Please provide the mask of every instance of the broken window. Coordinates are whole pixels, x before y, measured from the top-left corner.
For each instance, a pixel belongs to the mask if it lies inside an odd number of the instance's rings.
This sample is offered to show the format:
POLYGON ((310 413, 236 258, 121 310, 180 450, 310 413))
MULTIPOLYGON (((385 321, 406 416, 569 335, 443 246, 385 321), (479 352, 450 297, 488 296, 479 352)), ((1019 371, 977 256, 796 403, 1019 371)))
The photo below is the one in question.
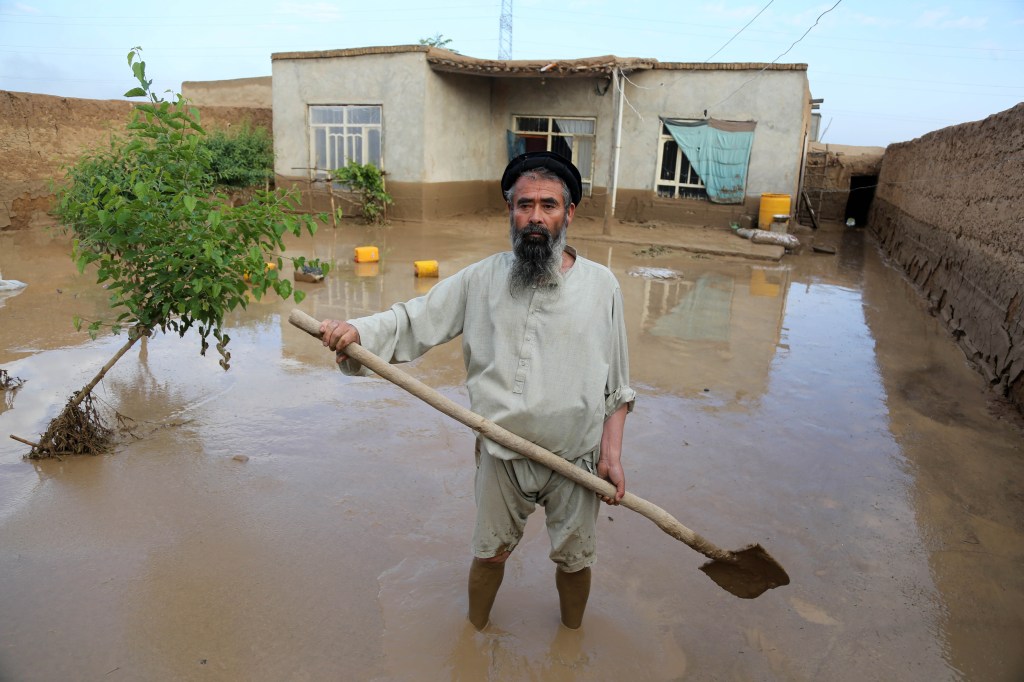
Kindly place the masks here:
POLYGON ((591 196, 596 132, 596 119, 580 117, 526 116, 514 116, 509 138, 509 154, 510 158, 522 153, 532 151, 552 151, 570 159, 579 170, 582 178, 583 196, 591 196))
POLYGON ((660 137, 658 166, 659 174, 656 180, 656 191, 659 196, 667 198, 689 198, 706 200, 708 195, 703 182, 685 154, 667 128, 663 123, 660 137))
POLYGON ((327 177, 328 172, 343 167, 351 160, 364 164, 371 163, 382 170, 382 111, 380 106, 368 105, 317 105, 309 107, 310 167, 314 178, 322 179, 327 177))

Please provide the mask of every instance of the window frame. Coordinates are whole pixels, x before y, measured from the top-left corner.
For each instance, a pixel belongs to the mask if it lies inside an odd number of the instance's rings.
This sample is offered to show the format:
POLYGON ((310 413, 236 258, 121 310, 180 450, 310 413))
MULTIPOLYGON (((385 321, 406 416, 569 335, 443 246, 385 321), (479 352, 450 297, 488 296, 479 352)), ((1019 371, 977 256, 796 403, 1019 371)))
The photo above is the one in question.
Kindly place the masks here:
MULTIPOLYGON (((659 135, 657 163, 655 167, 654 188, 657 197, 669 199, 692 199, 708 201, 708 197, 705 185, 687 157, 667 128, 666 124, 662 120, 659 135), (672 180, 662 178, 662 172, 665 160, 666 147, 670 144, 676 145, 676 155, 672 180), (661 191, 666 188, 670 188, 672 192, 669 196, 661 191), (687 177, 681 182, 680 177, 685 168, 687 177)), ((699 119, 690 119, 695 121, 699 119)))
POLYGON ((582 179, 582 195, 587 197, 592 196, 593 184, 593 169, 596 162, 597 138, 597 117, 588 116, 555 115, 537 114, 513 114, 511 132, 518 137, 529 138, 545 138, 545 151, 552 151, 554 138, 587 138, 591 140, 591 156, 590 163, 588 168, 581 167, 578 160, 579 150, 575 145, 571 147, 573 159, 570 159, 580 172, 582 179), (589 134, 554 132, 557 119, 585 121, 592 123, 594 132, 589 134), (520 130, 520 119, 547 119, 547 131, 520 130))
POLYGON ((370 103, 361 104, 350 103, 348 104, 307 104, 307 115, 309 174, 311 180, 326 180, 332 171, 346 164, 353 158, 361 164, 372 163, 384 172, 383 105, 370 103), (337 156, 337 143, 331 144, 331 138, 341 138, 341 160, 335 159, 334 168, 321 168, 318 164, 318 131, 325 129, 325 162, 330 163, 333 156, 337 156), (314 110, 340 110, 342 114, 342 122, 322 123, 314 123, 314 110), (376 109, 377 123, 353 122, 350 117, 360 109, 376 109), (350 143, 355 147, 355 140, 359 141, 358 158, 349 156, 350 143), (372 158, 373 146, 371 131, 376 131, 377 159, 372 158), (348 132, 351 127, 360 129, 358 133, 348 132), (340 128, 342 132, 331 132, 331 128, 340 128))

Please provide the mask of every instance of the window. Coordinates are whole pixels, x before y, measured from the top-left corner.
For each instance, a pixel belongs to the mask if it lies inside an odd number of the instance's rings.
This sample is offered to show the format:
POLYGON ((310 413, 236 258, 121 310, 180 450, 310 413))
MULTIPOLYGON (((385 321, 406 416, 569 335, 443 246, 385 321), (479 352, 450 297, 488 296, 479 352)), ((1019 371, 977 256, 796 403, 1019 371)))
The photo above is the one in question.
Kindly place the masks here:
POLYGON ((658 196, 669 198, 680 198, 707 199, 708 195, 703 182, 665 125, 663 124, 660 138, 658 166, 658 176, 656 180, 656 189, 658 196))
POLYGON ((314 169, 316 178, 326 178, 327 172, 345 166, 351 159, 363 164, 371 163, 382 169, 382 114, 380 106, 339 105, 335 106, 309 106, 310 153, 310 167, 314 169))
POLYGON ((547 117, 513 116, 513 133, 518 143, 516 152, 520 153, 530 151, 552 151, 570 159, 581 172, 583 196, 591 196, 596 124, 596 118, 568 117, 547 117))

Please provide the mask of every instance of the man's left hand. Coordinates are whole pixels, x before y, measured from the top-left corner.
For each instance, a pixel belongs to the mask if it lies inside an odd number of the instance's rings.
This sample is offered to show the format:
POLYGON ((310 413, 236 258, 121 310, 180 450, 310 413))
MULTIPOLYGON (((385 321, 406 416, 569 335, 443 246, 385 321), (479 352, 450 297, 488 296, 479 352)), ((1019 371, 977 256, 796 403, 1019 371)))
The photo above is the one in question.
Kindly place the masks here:
POLYGON ((612 505, 618 505, 625 493, 625 477, 621 462, 622 441, 625 421, 628 410, 628 405, 622 405, 604 421, 597 471, 599 477, 612 483, 616 488, 616 493, 614 497, 600 496, 605 503, 612 505))
POLYGON ((620 462, 611 463, 602 456, 599 460, 597 467, 597 472, 599 477, 610 482, 616 486, 616 494, 613 498, 602 495, 600 497, 606 504, 613 505, 618 505, 625 493, 625 478, 623 469, 620 462))

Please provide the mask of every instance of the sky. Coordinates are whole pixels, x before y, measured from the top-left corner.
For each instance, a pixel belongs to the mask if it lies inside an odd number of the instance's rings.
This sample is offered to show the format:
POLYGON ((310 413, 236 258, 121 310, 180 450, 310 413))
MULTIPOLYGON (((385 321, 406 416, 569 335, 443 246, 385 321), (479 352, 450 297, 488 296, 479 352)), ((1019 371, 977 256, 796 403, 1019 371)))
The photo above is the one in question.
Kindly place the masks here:
MULTIPOLYGON (((605 55, 654 58, 663 62, 747 62, 806 63, 812 96, 821 99, 821 140, 828 143, 884 146, 962 122, 982 119, 1024 101, 1024 0, 988 0, 941 2, 854 0, 754 0, 750 2, 703 2, 651 0, 512 0, 512 58, 553 60, 605 55)), ((0 90, 97 99, 120 99, 134 84, 127 62, 127 51, 139 45, 156 91, 180 91, 182 81, 217 80, 271 75, 271 53, 410 44, 441 33, 449 47, 471 57, 498 58, 502 0, 376 0, 371 2, 278 0, 178 0, 166 2, 107 0, 0 0, 0 90)))

